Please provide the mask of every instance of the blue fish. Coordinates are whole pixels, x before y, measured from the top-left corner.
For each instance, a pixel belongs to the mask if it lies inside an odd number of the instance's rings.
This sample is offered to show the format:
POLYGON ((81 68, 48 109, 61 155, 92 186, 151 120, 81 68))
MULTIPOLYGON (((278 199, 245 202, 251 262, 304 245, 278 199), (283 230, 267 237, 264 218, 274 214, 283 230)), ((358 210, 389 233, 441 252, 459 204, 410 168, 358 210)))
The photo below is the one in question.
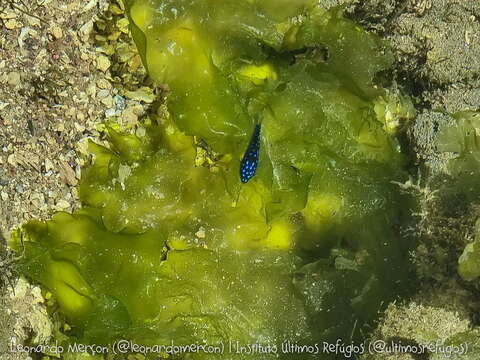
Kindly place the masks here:
POLYGON ((240 169, 240 178, 242 183, 246 183, 255 175, 258 164, 259 158, 260 142, 260 138, 261 124, 257 123, 245 153, 242 159, 240 169))

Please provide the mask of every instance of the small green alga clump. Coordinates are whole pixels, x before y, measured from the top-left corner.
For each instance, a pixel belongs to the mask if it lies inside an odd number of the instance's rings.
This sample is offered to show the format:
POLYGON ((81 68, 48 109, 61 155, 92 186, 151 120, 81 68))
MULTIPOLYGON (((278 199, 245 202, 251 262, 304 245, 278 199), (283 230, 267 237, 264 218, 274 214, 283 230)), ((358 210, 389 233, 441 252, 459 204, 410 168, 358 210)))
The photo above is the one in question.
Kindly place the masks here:
POLYGON ((474 241, 466 245, 465 249, 459 259, 459 264, 458 271, 461 277, 465 280, 470 281, 477 280, 480 276, 480 220, 477 220, 475 228, 475 237, 474 241))
POLYGON ((446 125, 441 128, 435 142, 439 152, 448 153, 452 155, 447 164, 447 172, 452 177, 451 186, 453 192, 456 189, 462 192, 469 201, 476 202, 480 201, 480 183, 476 181, 480 171, 480 145, 478 141, 478 136, 480 132, 480 113, 468 111, 451 115, 454 120, 450 125, 446 125))
MULTIPOLYGON (((360 340, 365 326, 376 317, 379 309, 407 288, 409 240, 399 233, 410 204, 392 181, 404 181, 404 160, 394 134, 400 120, 414 115, 407 99, 387 94, 373 84, 374 74, 389 67, 391 58, 379 40, 343 17, 339 9, 325 11, 313 1, 125 1, 132 31, 147 71, 156 83, 167 83, 171 91, 166 101, 171 116, 153 115, 135 135, 122 134, 112 129, 108 131, 109 148, 90 143, 93 162, 83 170, 79 193, 84 208, 74 214, 58 213, 48 222, 29 222, 20 231, 24 234, 26 255, 21 272, 46 286, 54 295, 72 327, 72 335, 86 342, 105 343, 122 337, 143 344, 188 344, 196 342, 215 344, 232 342, 280 345, 285 340, 307 345, 330 339, 360 340), (245 185, 239 181, 239 164, 256 121, 262 121, 260 158, 258 174, 245 185)), ((228 352, 223 359, 249 357, 228 352)), ((210 358, 201 352, 186 358, 210 358)), ((280 354, 280 358, 291 359, 293 354, 280 354)), ((301 353, 298 358, 319 357, 301 353)))
MULTIPOLYGON (((476 112, 462 112, 452 115, 455 120, 448 126, 444 126, 440 131, 436 143, 439 151, 449 153, 451 158, 447 163, 447 168, 451 181, 441 185, 442 194, 446 194, 455 199, 459 205, 452 202, 448 204, 451 208, 455 205, 461 209, 459 216, 475 218, 474 207, 480 203, 480 184, 478 180, 480 173, 480 145, 478 141, 478 136, 480 132, 480 114, 476 112)), ((472 240, 465 247, 458 261, 458 273, 464 280, 471 281, 477 280, 480 275, 480 224, 478 220, 475 227, 469 232, 473 233, 472 240)), ((465 241, 469 238, 465 236, 465 241)))

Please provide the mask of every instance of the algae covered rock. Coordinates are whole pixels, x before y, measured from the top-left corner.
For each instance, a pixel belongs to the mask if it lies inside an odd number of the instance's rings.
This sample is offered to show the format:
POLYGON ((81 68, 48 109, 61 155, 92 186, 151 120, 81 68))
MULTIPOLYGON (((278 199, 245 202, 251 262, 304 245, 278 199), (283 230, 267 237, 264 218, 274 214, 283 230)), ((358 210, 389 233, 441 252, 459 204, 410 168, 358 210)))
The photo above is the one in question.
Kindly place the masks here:
MULTIPOLYGON (((344 18, 338 8, 327 11, 312 1, 131 1, 125 1, 132 31, 146 69, 154 81, 168 84, 170 91, 166 102, 171 116, 152 115, 155 121, 145 125, 140 137, 108 129, 109 148, 90 142, 92 163, 83 170, 79 191, 83 209, 73 214, 57 213, 50 221, 27 223, 16 235, 23 234, 26 256, 20 271, 51 290, 72 328, 71 335, 86 342, 107 343, 123 337, 141 344, 186 344, 198 342, 227 347, 224 359, 249 357, 237 347, 255 343, 277 348, 262 356, 266 358, 308 358, 328 355, 309 352, 294 354, 281 352, 283 341, 314 344, 331 339, 361 340, 364 326, 374 320, 382 306, 407 289, 409 239, 399 234, 410 204, 392 181, 404 180, 404 161, 395 133, 397 117, 407 117, 404 111, 393 111, 388 104, 407 103, 404 99, 393 100, 372 82, 375 74, 389 66, 391 56, 379 40, 344 18), (256 122, 262 123, 258 174, 246 184, 240 183, 239 164, 256 122)), ((185 358, 209 358, 207 353, 194 353, 185 358)))
POLYGON ((473 360, 478 358, 480 352, 479 329, 473 328, 468 320, 462 318, 455 312, 436 307, 411 302, 405 305, 390 304, 384 314, 383 318, 369 342, 375 345, 360 359, 367 360, 380 360, 384 359, 395 360, 412 360, 423 357, 434 360, 447 359, 452 358, 462 360, 473 360))

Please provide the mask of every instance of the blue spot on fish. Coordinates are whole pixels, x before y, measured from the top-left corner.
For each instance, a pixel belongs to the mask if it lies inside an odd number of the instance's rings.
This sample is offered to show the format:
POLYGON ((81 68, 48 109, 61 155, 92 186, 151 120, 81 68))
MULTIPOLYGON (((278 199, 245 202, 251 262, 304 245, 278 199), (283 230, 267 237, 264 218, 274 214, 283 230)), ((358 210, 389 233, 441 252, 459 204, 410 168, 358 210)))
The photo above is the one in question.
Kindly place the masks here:
POLYGON ((240 169, 240 177, 242 182, 246 183, 255 175, 258 164, 259 159, 260 139, 260 135, 261 125, 256 123, 255 128, 245 153, 242 159, 240 169))

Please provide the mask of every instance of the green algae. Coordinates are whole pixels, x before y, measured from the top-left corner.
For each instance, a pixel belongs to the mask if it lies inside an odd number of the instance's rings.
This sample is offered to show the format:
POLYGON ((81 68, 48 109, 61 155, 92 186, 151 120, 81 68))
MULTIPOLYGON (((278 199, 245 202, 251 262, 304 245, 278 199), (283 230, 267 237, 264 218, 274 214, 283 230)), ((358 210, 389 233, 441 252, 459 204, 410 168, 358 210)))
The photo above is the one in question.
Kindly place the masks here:
POLYGON ((436 141, 439 152, 448 152, 456 155, 449 161, 447 166, 450 175, 460 181, 467 192, 472 196, 478 196, 478 183, 475 179, 475 174, 478 174, 480 159, 480 145, 478 141, 478 136, 480 129, 480 115, 478 112, 466 111, 452 115, 455 121, 450 126, 446 126, 442 129, 436 141))
POLYGON ((455 311, 446 309, 436 306, 428 306, 412 302, 408 304, 390 304, 385 312, 384 317, 372 337, 371 341, 388 345, 397 344, 397 351, 382 351, 367 353, 362 356, 361 360, 412 360, 417 359, 419 354, 433 360, 453 358, 461 360, 470 360, 477 359, 479 355, 479 333, 478 328, 473 327, 469 320, 462 317, 455 311))
MULTIPOLYGON (((379 40, 342 16, 340 9, 326 11, 311 1, 284 2, 272 1, 139 1, 125 1, 132 31, 145 67, 154 81, 170 86, 167 102, 171 117, 153 116, 155 121, 144 126, 145 134, 139 137, 108 129, 109 148, 90 142, 93 162, 83 170, 79 190, 83 208, 75 214, 58 213, 48 222, 32 222, 22 227, 26 255, 20 271, 52 291, 73 330, 71 335, 86 342, 107 343, 123 337, 144 344, 168 343, 227 342, 278 344, 285 340, 306 343, 342 338, 346 341, 360 340, 364 326, 374 321, 381 307, 403 292, 408 278, 408 239, 399 234, 409 203, 391 181, 402 181, 404 161, 391 121, 407 116, 404 110, 392 115, 392 103, 406 103, 405 99, 391 99, 372 82, 376 73, 389 67, 392 58, 379 40), (261 153, 258 174, 247 184, 241 186, 238 168, 255 121, 262 121, 261 153), (197 139, 201 139, 216 156, 209 166, 196 166, 197 139)), ((197 353, 193 358, 209 358, 197 353)))
MULTIPOLYGON (((436 143, 439 151, 451 154, 451 158, 447 161, 447 169, 451 178, 447 184, 441 186, 440 188, 448 200, 455 199, 456 202, 450 201, 448 206, 460 208, 461 213, 459 216, 467 217, 476 215, 468 213, 468 205, 478 202, 480 189, 478 180, 480 160, 480 145, 478 141, 478 135, 480 131, 480 114, 477 112, 467 111, 451 115, 455 121, 440 130, 436 143)), ((477 220, 473 234, 473 241, 466 244, 462 254, 458 260, 458 273, 464 280, 469 281, 477 280, 480 275, 479 221, 477 220)))
POLYGON ((480 276, 480 235, 479 237, 480 229, 480 223, 477 221, 477 226, 475 240, 471 243, 467 244, 463 252, 458 261, 459 262, 458 271, 461 277, 465 280, 470 281, 478 279, 480 276))

